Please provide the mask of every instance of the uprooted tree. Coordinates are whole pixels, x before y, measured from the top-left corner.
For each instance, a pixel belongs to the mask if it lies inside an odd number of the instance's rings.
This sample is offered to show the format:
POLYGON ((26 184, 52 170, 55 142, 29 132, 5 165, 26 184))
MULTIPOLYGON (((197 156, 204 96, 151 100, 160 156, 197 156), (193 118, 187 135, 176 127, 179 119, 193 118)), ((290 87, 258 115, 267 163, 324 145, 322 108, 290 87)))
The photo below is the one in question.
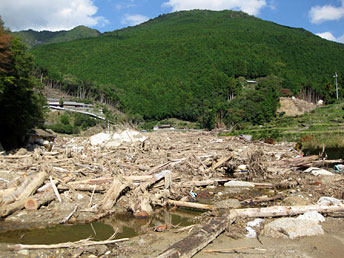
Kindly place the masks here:
POLYGON ((26 47, 17 39, 10 36, 8 30, 6 30, 0 16, 0 119, 0 141, 6 150, 7 149, 19 146, 30 129, 43 123, 43 108, 44 98, 39 89, 39 85, 35 80, 32 74, 34 68, 32 56, 26 51, 26 47))

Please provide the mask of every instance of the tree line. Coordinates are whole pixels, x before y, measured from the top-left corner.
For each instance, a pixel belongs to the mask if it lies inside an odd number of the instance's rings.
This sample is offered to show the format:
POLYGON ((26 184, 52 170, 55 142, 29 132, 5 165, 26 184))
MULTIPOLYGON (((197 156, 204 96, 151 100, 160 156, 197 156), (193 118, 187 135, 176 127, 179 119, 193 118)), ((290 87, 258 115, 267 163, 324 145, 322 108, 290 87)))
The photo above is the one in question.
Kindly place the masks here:
POLYGON ((0 18, 0 142, 5 149, 19 146, 23 143, 25 135, 29 132, 30 129, 43 124, 44 120, 43 113, 43 106, 45 102, 42 92, 42 88, 40 84, 33 75, 34 68, 34 64, 32 55, 28 53, 26 47, 17 39, 11 36, 0 18))

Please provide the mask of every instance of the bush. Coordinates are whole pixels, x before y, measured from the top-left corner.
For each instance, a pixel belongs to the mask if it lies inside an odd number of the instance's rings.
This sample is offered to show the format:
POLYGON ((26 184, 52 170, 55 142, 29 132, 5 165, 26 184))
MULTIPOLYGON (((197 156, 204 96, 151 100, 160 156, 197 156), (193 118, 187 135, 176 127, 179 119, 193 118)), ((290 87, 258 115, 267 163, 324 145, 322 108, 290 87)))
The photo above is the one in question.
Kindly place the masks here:
POLYGON ((70 124, 69 116, 65 113, 66 114, 61 115, 60 120, 60 122, 64 125, 66 125, 70 124))
POLYGON ((92 127, 96 125, 97 125, 98 121, 96 119, 86 115, 79 114, 75 114, 74 127, 80 127, 84 130, 89 129, 87 128, 92 127))
POLYGON ((49 126, 49 129, 52 129, 54 132, 59 133, 69 134, 73 134, 73 127, 69 124, 65 124, 59 123, 51 126, 49 126))

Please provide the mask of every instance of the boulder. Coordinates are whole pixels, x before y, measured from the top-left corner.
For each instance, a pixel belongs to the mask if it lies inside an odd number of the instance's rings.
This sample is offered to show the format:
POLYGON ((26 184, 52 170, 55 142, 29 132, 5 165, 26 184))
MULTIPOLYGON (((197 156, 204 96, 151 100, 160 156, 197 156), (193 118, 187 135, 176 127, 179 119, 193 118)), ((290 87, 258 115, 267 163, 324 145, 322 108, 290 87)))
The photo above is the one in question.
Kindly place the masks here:
POLYGON ((262 233, 263 235, 276 238, 282 237, 283 238, 287 238, 294 239, 299 237, 320 235, 324 234, 323 228, 319 225, 317 221, 309 219, 289 218, 280 218, 264 226, 262 233))
POLYGON ((312 204, 313 203, 309 200, 310 199, 301 195, 291 195, 293 196, 289 196, 283 199, 282 203, 284 204, 282 205, 291 206, 308 205, 312 204))
POLYGON ((216 203, 215 206, 220 209, 231 209, 235 208, 233 209, 240 208, 241 206, 240 201, 236 199, 226 199, 228 200, 223 200, 216 203))

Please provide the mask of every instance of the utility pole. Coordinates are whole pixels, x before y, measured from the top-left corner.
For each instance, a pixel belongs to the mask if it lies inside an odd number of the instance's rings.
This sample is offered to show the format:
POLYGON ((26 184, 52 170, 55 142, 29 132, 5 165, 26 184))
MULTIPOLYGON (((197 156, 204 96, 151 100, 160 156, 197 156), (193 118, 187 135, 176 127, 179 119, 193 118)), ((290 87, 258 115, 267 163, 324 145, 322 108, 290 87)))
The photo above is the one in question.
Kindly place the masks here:
POLYGON ((338 101, 338 82, 337 81, 338 75, 336 71, 334 76, 333 76, 336 80, 336 97, 338 101))

